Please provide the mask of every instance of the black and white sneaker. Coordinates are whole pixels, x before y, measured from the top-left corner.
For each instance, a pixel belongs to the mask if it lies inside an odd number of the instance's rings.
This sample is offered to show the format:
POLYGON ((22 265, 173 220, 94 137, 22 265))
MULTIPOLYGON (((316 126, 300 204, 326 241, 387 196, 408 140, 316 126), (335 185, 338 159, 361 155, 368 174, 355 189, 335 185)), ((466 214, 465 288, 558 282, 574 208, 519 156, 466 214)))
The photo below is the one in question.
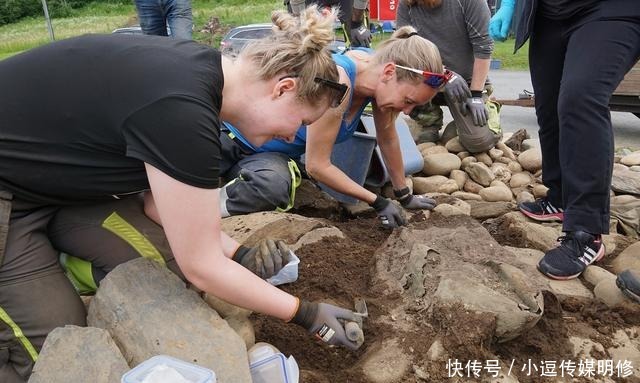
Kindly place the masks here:
POLYGON ((538 270, 545 275, 553 279, 564 280, 573 279, 579 276, 586 268, 586 267, 603 258, 605 252, 605 248, 600 235, 595 235, 583 231, 567 232, 564 236, 559 238, 560 246, 548 251, 538 264, 538 270))
POLYGON ((628 297, 640 305, 640 275, 637 275, 634 271, 630 270, 626 270, 617 275, 616 283, 620 290, 628 297))
POLYGON ((549 202, 545 197, 532 202, 523 202, 518 205, 520 211, 527 216, 537 221, 563 221, 563 209, 555 206, 549 202))

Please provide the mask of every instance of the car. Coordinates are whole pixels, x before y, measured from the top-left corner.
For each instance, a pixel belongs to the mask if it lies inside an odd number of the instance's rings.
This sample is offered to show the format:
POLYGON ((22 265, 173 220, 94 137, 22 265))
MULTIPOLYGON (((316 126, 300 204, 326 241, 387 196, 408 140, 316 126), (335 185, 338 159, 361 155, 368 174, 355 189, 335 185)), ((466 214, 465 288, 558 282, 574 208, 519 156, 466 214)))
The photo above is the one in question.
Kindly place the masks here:
MULTIPOLYGON (((235 58, 243 48, 251 41, 269 36, 272 32, 272 24, 268 23, 262 23, 260 24, 252 24, 236 27, 230 30, 223 38, 220 44, 220 51, 224 54, 235 58)), ((338 53, 346 50, 346 41, 336 38, 330 46, 331 51, 338 53)))
MULTIPOLYGON (((143 34, 142 28, 138 25, 128 27, 118 28, 112 31, 113 34, 143 34)), ((171 34, 170 28, 167 25, 167 35, 170 36, 171 34)))

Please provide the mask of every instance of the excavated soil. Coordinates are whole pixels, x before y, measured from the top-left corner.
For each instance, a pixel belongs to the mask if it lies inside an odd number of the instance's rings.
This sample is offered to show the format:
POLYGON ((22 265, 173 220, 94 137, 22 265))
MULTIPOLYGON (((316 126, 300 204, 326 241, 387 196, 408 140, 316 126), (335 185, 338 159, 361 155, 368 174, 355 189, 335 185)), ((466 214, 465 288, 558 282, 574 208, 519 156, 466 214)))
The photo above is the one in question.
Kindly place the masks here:
MULTIPOLYGON (((298 282, 281 287, 286 291, 309 300, 321 300, 352 308, 354 298, 363 297, 367 302, 370 317, 364 324, 365 344, 356 352, 312 341, 302 329, 265 316, 253 316, 257 340, 271 343, 284 353, 295 357, 301 370, 301 382, 308 383, 348 382, 359 383, 371 382, 362 375, 360 366, 370 348, 384 339, 398 339, 404 352, 412 358, 412 366, 399 382, 481 381, 467 378, 457 380, 447 375, 447 359, 487 361, 500 358, 503 374, 512 362, 514 366, 511 374, 517 376, 520 382, 554 382, 553 378, 528 375, 520 369, 528 362, 573 360, 577 363, 569 337, 574 336, 589 339, 604 345, 605 352, 591 354, 598 359, 612 359, 605 350, 612 345, 611 335, 618 330, 640 325, 640 310, 620 309, 613 310, 597 303, 567 299, 561 304, 552 293, 544 293, 545 313, 533 328, 514 340, 498 344, 492 339, 496 317, 464 309, 461 305, 444 306, 432 311, 416 302, 404 306, 402 314, 412 326, 393 326, 402 295, 375 281, 376 267, 374 254, 393 232, 383 229, 373 215, 351 219, 342 212, 297 211, 299 214, 327 218, 346 235, 346 239, 328 238, 314 244, 302 247, 297 253, 301 260, 298 282), (431 360, 426 356, 435 338, 440 338, 448 355, 431 360), (384 317, 393 320, 375 320, 384 317)), ((437 227, 455 227, 462 225, 475 230, 481 224, 470 225, 469 220, 433 214, 429 217, 414 215, 408 226, 422 231, 437 227)), ((613 377, 615 382, 640 382, 638 377, 622 379, 613 377)), ((499 240, 517 246, 517 239, 499 240)))

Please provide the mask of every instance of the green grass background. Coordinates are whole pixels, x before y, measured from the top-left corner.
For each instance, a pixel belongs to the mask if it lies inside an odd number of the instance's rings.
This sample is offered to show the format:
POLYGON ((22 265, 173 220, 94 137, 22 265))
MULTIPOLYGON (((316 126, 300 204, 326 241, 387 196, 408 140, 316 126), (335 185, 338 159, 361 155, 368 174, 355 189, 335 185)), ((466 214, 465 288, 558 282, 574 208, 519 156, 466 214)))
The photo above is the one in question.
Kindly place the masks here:
MULTIPOLYGON (((194 39, 202 43, 218 47, 222 37, 230 28, 248 23, 269 22, 271 10, 284 8, 282 0, 192 0, 194 27, 194 39), (211 33, 201 31, 212 18, 217 18, 220 26, 211 33)), ((87 33, 109 33, 117 28, 138 24, 133 0, 130 4, 110 4, 97 1, 83 8, 71 11, 70 16, 60 18, 51 14, 54 33, 57 40, 87 33)), ((33 18, 27 18, 12 24, 0 26, 0 60, 24 51, 50 42, 44 16, 33 18)), ((517 70, 528 70, 527 45, 513 56, 513 40, 495 43, 494 58, 501 61, 502 69, 517 70)), ((389 35, 377 35, 374 40, 374 46, 389 35)))

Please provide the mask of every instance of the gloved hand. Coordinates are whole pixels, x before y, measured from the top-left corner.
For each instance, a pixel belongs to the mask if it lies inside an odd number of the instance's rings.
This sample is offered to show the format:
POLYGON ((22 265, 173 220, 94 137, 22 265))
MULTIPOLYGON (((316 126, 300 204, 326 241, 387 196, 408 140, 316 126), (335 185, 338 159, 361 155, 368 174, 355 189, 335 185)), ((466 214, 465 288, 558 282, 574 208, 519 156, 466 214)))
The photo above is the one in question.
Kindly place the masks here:
POLYGON ((510 28, 515 5, 515 0, 503 0, 499 9, 496 13, 490 20, 489 28, 489 32, 490 36, 493 40, 502 41, 506 40, 510 28))
POLYGON ((416 210, 423 209, 430 210, 434 209, 436 205, 436 201, 434 199, 421 195, 412 195, 408 187, 406 187, 400 190, 394 190, 394 194, 396 198, 404 208, 409 209, 416 210))
POLYGON ((376 211, 383 227, 386 228, 393 228, 407 224, 400 208, 393 203, 388 199, 382 198, 381 196, 377 196, 376 200, 371 204, 370 204, 376 211))
POLYGON ((240 246, 233 255, 232 259, 251 271, 262 279, 267 279, 276 274, 290 261, 290 251, 288 247, 284 242, 280 240, 264 239, 258 243, 255 247, 250 247, 240 246))
POLYGON ((290 322, 300 325, 317 338, 331 345, 341 345, 355 351, 359 346, 354 342, 350 341, 346 336, 344 326, 338 321, 355 321, 356 319, 352 311, 325 303, 311 302, 300 300, 300 302, 298 310, 290 322))
POLYGON ((460 110, 462 115, 466 116, 468 111, 470 112, 474 123, 477 126, 482 126, 486 125, 489 117, 487 108, 486 108, 480 92, 472 91, 472 97, 468 98, 461 106, 460 110))
POLYGON ((471 92, 466 81, 461 76, 454 72, 453 71, 451 79, 447 83, 444 90, 447 96, 454 101, 459 103, 463 103, 466 99, 471 97, 471 92))
POLYGON ((352 47, 370 47, 372 36, 370 30, 364 25, 362 21, 356 22, 352 21, 351 24, 350 34, 351 44, 352 47))

